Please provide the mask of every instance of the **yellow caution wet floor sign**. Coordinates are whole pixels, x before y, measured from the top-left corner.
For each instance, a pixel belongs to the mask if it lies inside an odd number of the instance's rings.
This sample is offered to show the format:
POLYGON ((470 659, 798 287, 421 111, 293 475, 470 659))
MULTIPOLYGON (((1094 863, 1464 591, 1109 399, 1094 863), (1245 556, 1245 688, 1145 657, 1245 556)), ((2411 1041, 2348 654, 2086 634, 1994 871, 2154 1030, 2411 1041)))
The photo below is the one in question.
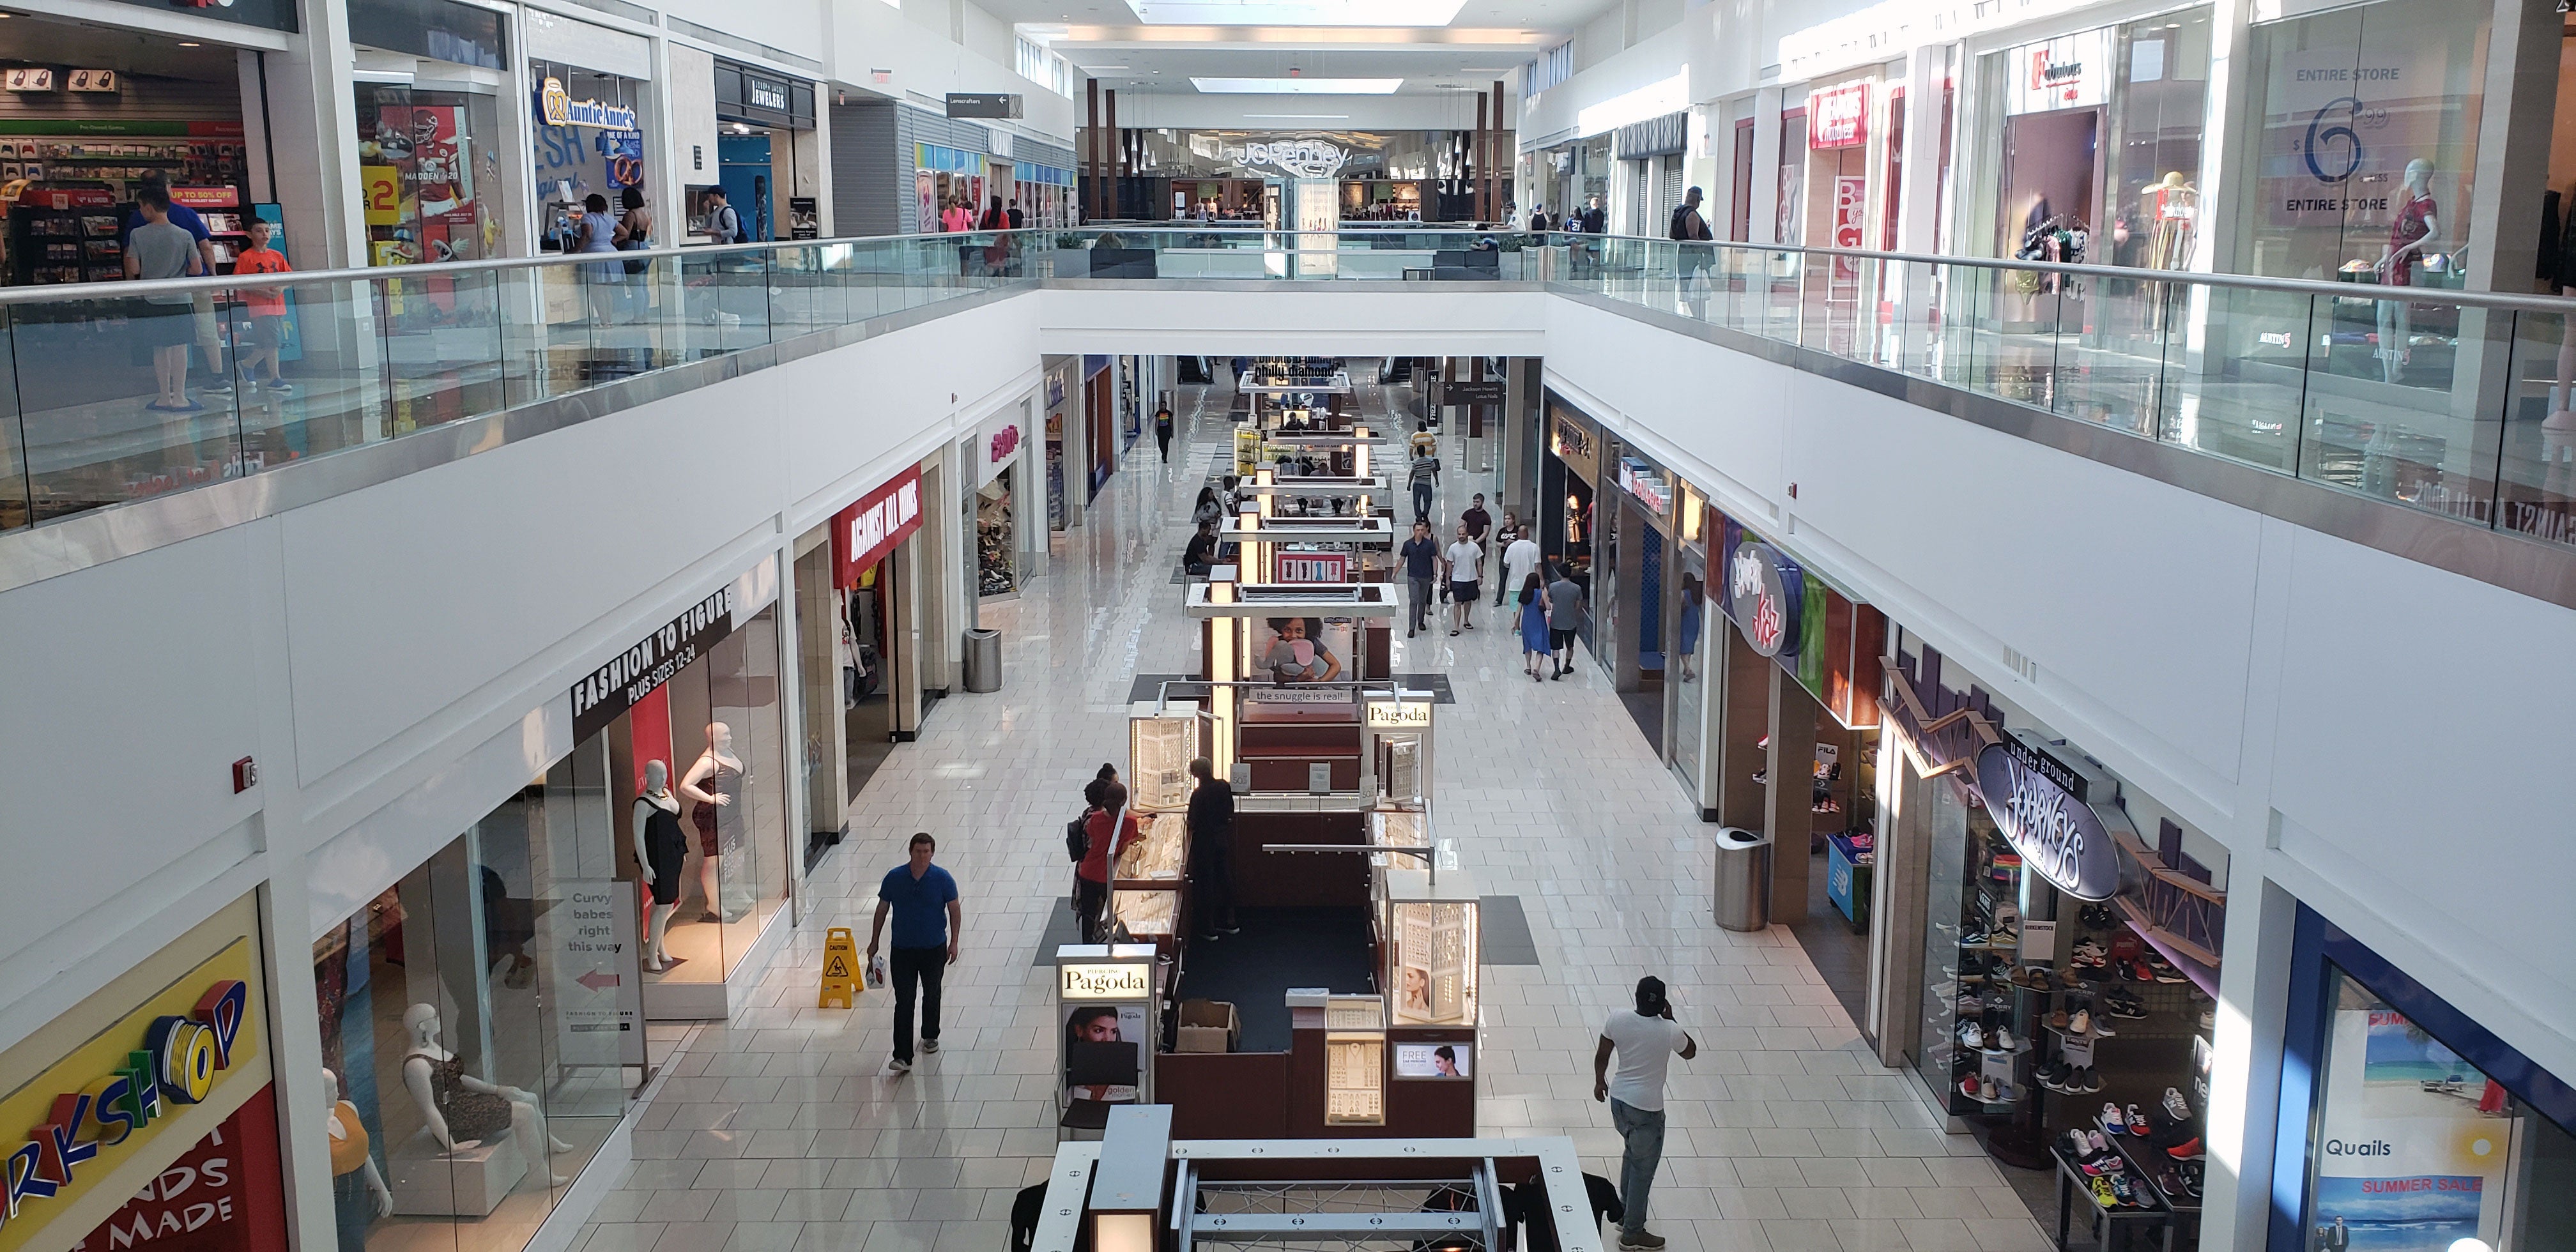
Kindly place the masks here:
POLYGON ((838 1007, 853 1008, 860 992, 861 969, 853 931, 845 926, 827 929, 818 1007, 833 1007, 837 999, 838 1007))

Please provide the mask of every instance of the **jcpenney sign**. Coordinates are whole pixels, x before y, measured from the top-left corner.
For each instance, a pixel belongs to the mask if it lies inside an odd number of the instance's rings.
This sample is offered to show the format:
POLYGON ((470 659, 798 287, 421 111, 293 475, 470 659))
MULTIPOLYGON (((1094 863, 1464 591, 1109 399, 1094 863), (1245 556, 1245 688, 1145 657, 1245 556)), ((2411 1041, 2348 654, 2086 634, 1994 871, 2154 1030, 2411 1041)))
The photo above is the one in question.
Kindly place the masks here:
POLYGON ((2083 900, 2107 900, 2117 893, 2120 883, 2120 866, 2114 842, 2101 813, 2086 800, 2089 788, 2083 773, 2016 736, 1983 748, 1977 759, 1977 788, 1988 812, 2025 864, 2061 889, 2083 900))

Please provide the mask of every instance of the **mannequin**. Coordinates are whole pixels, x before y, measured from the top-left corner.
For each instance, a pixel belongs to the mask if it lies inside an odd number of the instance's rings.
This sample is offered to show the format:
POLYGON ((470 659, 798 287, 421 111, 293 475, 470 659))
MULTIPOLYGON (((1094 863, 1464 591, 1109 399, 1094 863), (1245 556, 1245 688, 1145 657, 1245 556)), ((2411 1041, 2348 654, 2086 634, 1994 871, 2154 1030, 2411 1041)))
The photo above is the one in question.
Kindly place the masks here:
MULTIPOLYGON (((515 1087, 494 1084, 463 1072, 461 1059, 439 1045, 439 1011, 430 1004, 414 1004, 405 1013, 404 1022, 410 1045, 403 1062, 404 1082, 416 1102, 430 1137, 451 1154, 466 1151, 506 1129, 510 1131, 530 1163, 551 1161, 551 1153, 572 1152, 571 1146, 551 1139, 533 1094, 515 1087)), ((555 1186, 567 1185, 570 1179, 545 1169, 539 1172, 555 1186)))
POLYGON ((368 1134, 356 1106, 344 1100, 338 1074, 327 1068, 321 1071, 326 1099, 332 1107, 326 1123, 334 1178, 333 1186, 338 1252, 366 1252, 366 1233, 373 1222, 392 1214, 395 1201, 372 1155, 368 1134))
MULTIPOLYGON (((2428 191, 2432 163, 2420 158, 2409 162, 2404 171, 2405 191, 2392 220, 2388 245, 2376 267, 2381 284, 2411 287, 2414 263, 2441 234, 2436 205, 2428 191)), ((2377 306, 2379 349, 2385 382, 2402 382, 2410 339, 2410 304, 2401 300, 2381 300, 2377 306)))
POLYGON ((749 909, 720 906, 720 856, 724 843, 739 844, 739 816, 720 814, 737 800, 743 776, 743 764, 733 753, 733 733, 727 724, 715 721, 706 727, 708 746, 680 781, 678 792, 693 803, 691 818, 698 834, 702 893, 708 912, 698 920, 710 922, 738 920, 749 909), (724 834, 734 837, 720 838, 720 824, 724 834))
POLYGON ((643 971, 658 973, 670 968, 664 950, 670 921, 677 908, 688 844, 679 822, 680 801, 668 788, 668 764, 661 759, 646 762, 644 787, 635 802, 632 824, 635 854, 646 875, 651 894, 645 925, 643 971))

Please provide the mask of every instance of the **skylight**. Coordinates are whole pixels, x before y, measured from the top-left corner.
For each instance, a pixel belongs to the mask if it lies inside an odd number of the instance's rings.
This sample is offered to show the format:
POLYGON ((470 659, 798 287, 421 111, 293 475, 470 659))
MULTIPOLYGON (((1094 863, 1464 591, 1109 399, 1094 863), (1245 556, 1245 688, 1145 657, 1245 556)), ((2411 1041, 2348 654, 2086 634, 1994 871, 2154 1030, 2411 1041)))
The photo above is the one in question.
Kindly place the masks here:
POLYGON ((1126 0, 1141 21, 1150 24, 1300 26, 1439 27, 1448 26, 1462 8, 1465 0, 1126 0))
POLYGON ((1248 78, 1194 77, 1190 79, 1199 92, 1211 94, 1300 94, 1327 95, 1382 95, 1394 93, 1405 80, 1401 78, 1334 78, 1312 77, 1248 78))

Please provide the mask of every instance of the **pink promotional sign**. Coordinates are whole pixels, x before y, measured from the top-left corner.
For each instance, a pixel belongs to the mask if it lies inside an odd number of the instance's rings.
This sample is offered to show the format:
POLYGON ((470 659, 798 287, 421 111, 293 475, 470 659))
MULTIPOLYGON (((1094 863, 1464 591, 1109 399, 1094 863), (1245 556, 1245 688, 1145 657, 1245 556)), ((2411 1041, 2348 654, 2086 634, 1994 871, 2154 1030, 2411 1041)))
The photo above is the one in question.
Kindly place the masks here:
POLYGON ((1866 80, 1857 80, 1810 92, 1808 103, 1809 125, 1808 135, 1811 150, 1837 149, 1865 145, 1867 138, 1868 96, 1870 83, 1866 80))

